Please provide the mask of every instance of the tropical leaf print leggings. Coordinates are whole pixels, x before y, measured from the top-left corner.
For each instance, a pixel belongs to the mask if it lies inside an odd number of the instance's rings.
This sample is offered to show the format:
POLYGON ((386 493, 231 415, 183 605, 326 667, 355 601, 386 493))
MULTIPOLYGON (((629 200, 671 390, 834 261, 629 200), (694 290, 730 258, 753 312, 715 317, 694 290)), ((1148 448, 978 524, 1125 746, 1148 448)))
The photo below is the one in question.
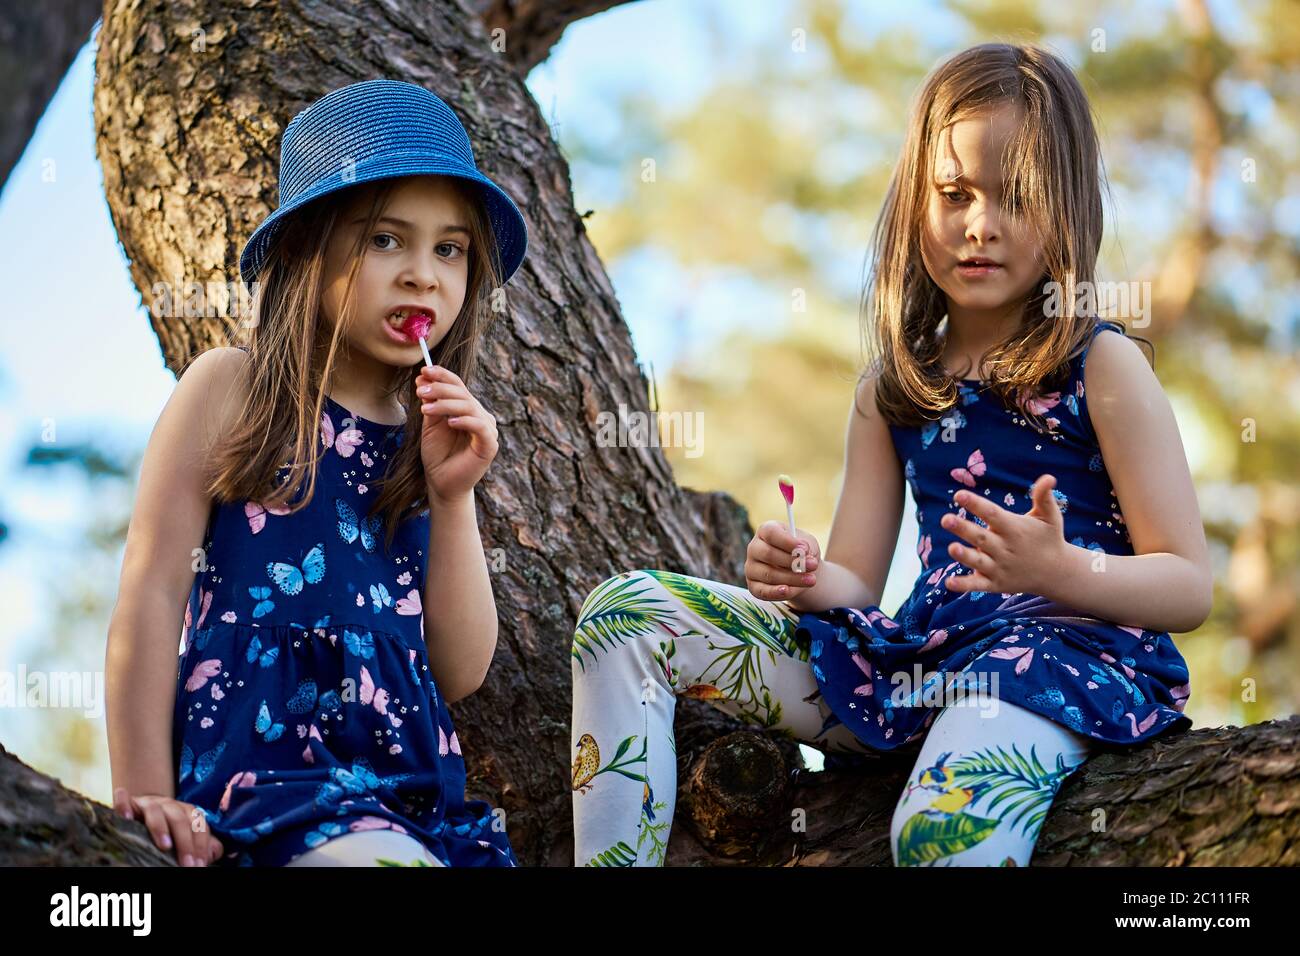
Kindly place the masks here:
MULTIPOLYGON (((677 781, 673 718, 677 696, 702 699, 744 722, 828 753, 862 753, 868 750, 824 704, 805 652, 794 640, 799 615, 784 603, 758 600, 745 588, 659 570, 636 570, 609 578, 592 591, 582 607, 572 643, 573 694, 571 731, 575 866, 663 866, 673 819, 677 781)), ((1093 753, 1093 741, 1024 708, 999 700, 996 707, 946 706, 931 725, 892 818, 891 842, 895 866, 1026 866, 1050 804, 1065 778, 1093 753)))

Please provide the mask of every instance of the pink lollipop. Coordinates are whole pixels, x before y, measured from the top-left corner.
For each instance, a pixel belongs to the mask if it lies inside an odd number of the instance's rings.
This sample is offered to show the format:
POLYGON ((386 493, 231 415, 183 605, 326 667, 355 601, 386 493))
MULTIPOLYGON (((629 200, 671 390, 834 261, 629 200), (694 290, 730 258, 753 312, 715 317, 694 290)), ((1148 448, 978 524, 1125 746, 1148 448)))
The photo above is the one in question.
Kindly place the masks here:
POLYGON ((416 312, 407 316, 401 326, 401 331, 419 343, 426 365, 432 367, 433 363, 425 339, 433 320, 427 313, 416 312))

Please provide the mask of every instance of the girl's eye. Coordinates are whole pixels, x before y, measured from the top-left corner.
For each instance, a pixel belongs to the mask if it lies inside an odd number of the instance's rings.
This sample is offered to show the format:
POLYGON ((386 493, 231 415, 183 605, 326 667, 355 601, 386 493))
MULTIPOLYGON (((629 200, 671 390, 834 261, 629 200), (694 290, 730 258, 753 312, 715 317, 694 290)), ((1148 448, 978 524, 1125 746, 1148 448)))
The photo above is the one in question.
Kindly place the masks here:
POLYGON ((464 252, 458 244, 449 242, 439 244, 437 248, 440 250, 440 254, 445 255, 450 258, 455 258, 464 252), (442 252, 443 249, 450 250, 450 252, 442 252))
POLYGON ((965 193, 960 190, 947 190, 939 193, 950 202, 961 201, 954 198, 955 197, 964 197, 965 193))
MULTIPOLYGON (((396 239, 391 234, 381 233, 372 237, 372 241, 378 239, 383 238, 396 239)), ((390 248, 392 247, 378 247, 384 249, 390 248)))

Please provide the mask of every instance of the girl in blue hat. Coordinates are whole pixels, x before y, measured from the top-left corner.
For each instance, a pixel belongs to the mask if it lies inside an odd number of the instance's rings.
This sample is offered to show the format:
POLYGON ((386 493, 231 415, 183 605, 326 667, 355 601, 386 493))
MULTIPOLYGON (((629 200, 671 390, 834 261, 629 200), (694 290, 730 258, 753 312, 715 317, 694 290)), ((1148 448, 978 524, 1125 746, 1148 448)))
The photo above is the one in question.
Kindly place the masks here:
POLYGON ((597 585, 582 608, 573 639, 572 797, 577 865, 663 865, 672 823, 677 782, 672 720, 677 696, 704 699, 754 726, 822 749, 830 767, 870 752, 900 750, 915 761, 892 818, 891 845, 895 865, 1027 865, 1054 796, 1068 776, 1099 750, 1131 747, 1187 727, 1188 670, 1169 633, 1195 630, 1209 614, 1213 583, 1196 498, 1171 408, 1150 366, 1119 323, 1097 318, 1095 267, 1102 231, 1098 146, 1086 96, 1065 62, 1039 47, 987 43, 962 52, 933 70, 917 99, 875 236, 872 278, 865 298, 876 359, 860 380, 849 415, 843 485, 825 557, 813 535, 773 520, 762 524, 748 547, 745 588, 659 570, 626 571, 597 585), (879 607, 907 486, 915 502, 921 571, 896 614, 879 607))
POLYGON ((489 668, 497 639, 497 616, 475 513, 474 490, 498 452, 497 424, 471 390, 478 349, 501 287, 521 262, 527 238, 521 214, 501 189, 478 172, 463 127, 441 99, 413 84, 378 79, 334 91, 295 117, 281 140, 280 206, 254 233, 240 259, 245 280, 255 283, 253 320, 240 347, 205 351, 184 372, 148 443, 108 647, 109 731, 116 806, 124 815, 142 817, 158 843, 193 865, 370 865, 517 866, 500 809, 466 797, 466 761, 447 705, 476 691, 489 668), (418 338, 423 337, 434 363, 425 366, 418 338), (182 632, 178 666, 170 657, 182 632))

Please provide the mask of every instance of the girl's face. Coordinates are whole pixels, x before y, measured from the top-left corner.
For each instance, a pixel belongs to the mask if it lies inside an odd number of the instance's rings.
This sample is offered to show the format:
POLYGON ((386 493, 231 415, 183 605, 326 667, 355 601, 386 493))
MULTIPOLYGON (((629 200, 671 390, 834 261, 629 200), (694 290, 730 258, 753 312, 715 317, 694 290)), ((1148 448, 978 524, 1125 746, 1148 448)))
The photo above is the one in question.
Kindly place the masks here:
MULTIPOLYGON (((425 338, 430 350, 444 337, 459 314, 465 298, 468 278, 469 218, 461 198, 443 176, 412 176, 401 180, 390 195, 390 204, 362 245, 363 256, 353 290, 353 321, 345 335, 351 350, 390 366, 416 365, 423 361, 418 342, 394 331, 401 322, 390 317, 400 307, 422 306, 434 320, 425 338)), ((321 311, 332 329, 342 313, 351 250, 365 222, 370 200, 361 193, 343 212, 327 247, 321 311)))
POLYGON ((950 137, 941 137, 935 153, 922 237, 922 251, 927 272, 946 295, 950 319, 1006 318, 1026 298, 1042 276, 1044 267, 1042 244, 1015 211, 1003 207, 1001 192, 1001 159, 1005 142, 1022 119, 1013 104, 1005 103, 949 126, 950 137), (995 267, 981 269, 962 265, 973 256, 993 261, 995 267))

